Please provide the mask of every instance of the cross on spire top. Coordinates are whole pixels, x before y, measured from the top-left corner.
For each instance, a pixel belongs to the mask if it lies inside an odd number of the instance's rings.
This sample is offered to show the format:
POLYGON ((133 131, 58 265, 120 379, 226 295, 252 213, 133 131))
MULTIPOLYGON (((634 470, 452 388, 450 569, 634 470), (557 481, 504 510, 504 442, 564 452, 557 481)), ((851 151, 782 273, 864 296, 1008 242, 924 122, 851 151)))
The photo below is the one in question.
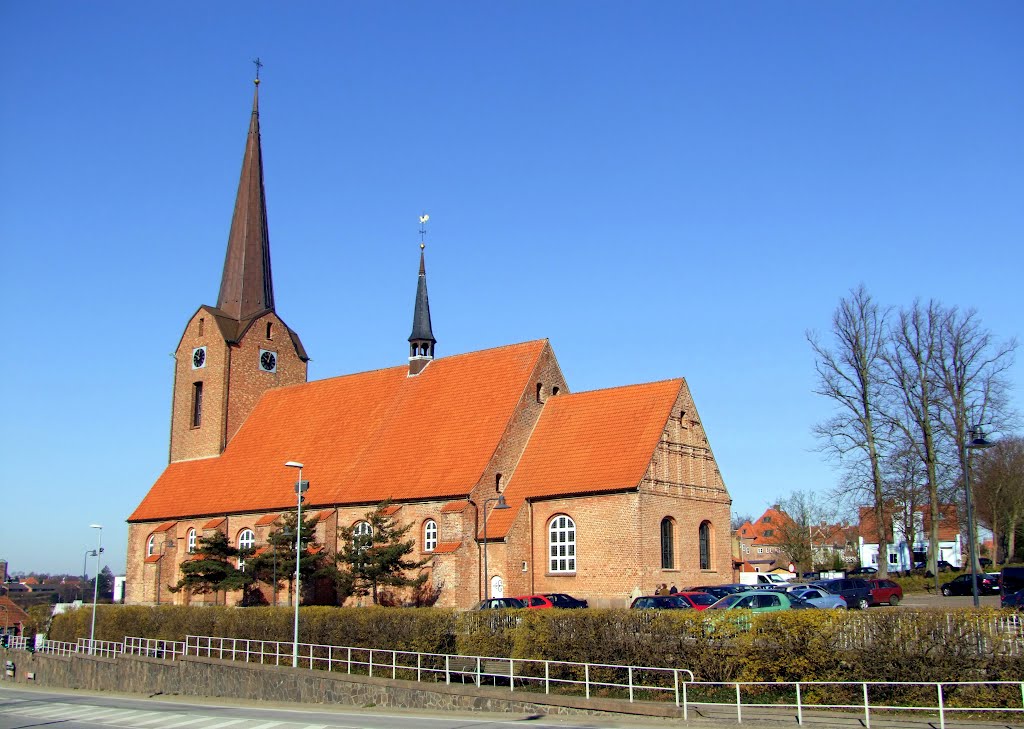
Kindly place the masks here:
POLYGON ((252 61, 256 67, 256 74, 255 83, 257 86, 260 82, 259 76, 260 70, 264 64, 261 61, 259 57, 258 57, 252 61))

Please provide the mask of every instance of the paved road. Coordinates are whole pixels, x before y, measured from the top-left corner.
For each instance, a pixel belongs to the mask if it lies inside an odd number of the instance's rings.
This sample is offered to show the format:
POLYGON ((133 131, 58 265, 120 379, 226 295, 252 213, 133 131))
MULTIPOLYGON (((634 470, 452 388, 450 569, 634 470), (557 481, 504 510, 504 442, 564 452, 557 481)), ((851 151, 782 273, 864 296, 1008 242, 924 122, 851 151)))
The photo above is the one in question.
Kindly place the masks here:
MULTIPOLYGON (((924 593, 910 593, 905 595, 901 606, 912 607, 938 607, 953 608, 970 607, 974 604, 971 596, 946 596, 924 593)), ((999 607, 999 595, 981 595, 980 600, 981 607, 999 607)), ((889 606, 880 606, 871 610, 885 609, 889 606)))
MULTIPOLYGON (((403 712, 391 710, 282 704, 234 702, 187 697, 157 697, 141 698, 118 694, 82 691, 0 687, 0 729, 95 729, 102 726, 112 729, 516 729, 516 724, 538 729, 674 729, 682 725, 710 729, 753 727, 787 729, 798 726, 791 710, 743 708, 743 724, 736 724, 734 711, 727 707, 692 710, 689 721, 643 717, 569 717, 474 713, 403 712)), ((804 725, 818 729, 864 729, 863 715, 804 711, 804 725)), ((899 718, 872 716, 871 726, 877 729, 936 729, 936 717, 917 714, 899 718)), ((1024 728, 1022 723, 972 721, 951 717, 946 719, 946 729, 1024 728)))

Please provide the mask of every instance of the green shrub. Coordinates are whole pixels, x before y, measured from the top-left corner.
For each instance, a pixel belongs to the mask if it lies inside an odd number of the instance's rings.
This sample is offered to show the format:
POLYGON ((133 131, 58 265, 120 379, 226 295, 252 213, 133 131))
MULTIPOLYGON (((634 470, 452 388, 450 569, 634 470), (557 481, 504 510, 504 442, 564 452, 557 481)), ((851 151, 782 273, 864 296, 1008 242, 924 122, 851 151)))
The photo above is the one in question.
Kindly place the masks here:
MULTIPOLYGON (((1015 613, 993 609, 840 611, 830 610, 784 611, 764 614, 610 609, 494 611, 464 612, 434 608, 355 608, 305 607, 300 610, 300 642, 444 654, 454 653, 526 659, 690 669, 702 681, 927 681, 1018 680, 1024 673, 1024 656, 1014 655, 1016 631, 999 629, 996 618, 1016 619, 1015 613)), ((127 635, 181 641, 189 634, 292 642, 293 610, 286 607, 243 608, 168 606, 153 607, 101 605, 97 611, 96 638, 121 642, 127 635)), ((55 616, 48 637, 69 642, 90 634, 91 607, 55 616)), ((560 667, 561 675, 578 678, 582 668, 560 667)))

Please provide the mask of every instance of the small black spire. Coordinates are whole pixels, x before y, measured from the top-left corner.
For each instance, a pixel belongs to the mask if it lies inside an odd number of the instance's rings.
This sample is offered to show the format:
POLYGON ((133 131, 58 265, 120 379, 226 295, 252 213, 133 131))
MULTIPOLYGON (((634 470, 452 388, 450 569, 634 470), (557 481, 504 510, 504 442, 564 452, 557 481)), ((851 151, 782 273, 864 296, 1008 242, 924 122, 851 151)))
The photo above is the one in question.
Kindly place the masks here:
POLYGON ((433 358, 436 341, 432 333, 425 269, 424 249, 426 245, 421 242, 421 255, 414 310, 412 332, 408 340, 410 344, 410 375, 419 374, 433 358))

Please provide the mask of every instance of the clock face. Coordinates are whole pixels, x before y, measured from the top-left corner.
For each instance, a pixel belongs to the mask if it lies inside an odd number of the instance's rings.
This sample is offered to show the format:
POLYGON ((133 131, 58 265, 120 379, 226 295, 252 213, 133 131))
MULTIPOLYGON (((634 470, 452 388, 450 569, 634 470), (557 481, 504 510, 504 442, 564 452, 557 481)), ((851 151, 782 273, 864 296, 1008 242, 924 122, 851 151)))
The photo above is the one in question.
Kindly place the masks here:
POLYGON ((276 353, 268 350, 260 350, 260 354, 259 365, 261 370, 268 372, 276 372, 276 368, 277 362, 276 353))
POLYGON ((192 363, 192 368, 195 369, 203 368, 205 366, 206 356, 206 347, 198 347, 193 350, 192 363))

